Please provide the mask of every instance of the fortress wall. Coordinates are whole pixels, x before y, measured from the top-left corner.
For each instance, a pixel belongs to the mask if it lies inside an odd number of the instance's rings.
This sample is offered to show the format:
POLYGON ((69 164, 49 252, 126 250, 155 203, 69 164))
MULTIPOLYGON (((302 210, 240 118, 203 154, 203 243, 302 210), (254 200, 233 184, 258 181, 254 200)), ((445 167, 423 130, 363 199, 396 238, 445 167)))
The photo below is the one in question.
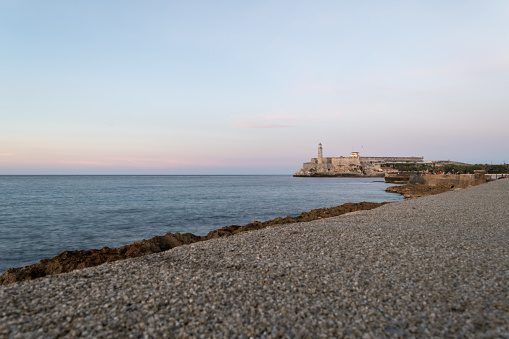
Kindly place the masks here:
POLYGON ((311 169, 315 169, 317 165, 316 163, 308 162, 309 163, 304 163, 302 169, 306 171, 309 171, 311 169))
MULTIPOLYGON (((371 163, 378 164, 382 163, 401 162, 422 162, 424 157, 323 157, 323 164, 329 164, 333 166, 344 166, 355 165, 359 166, 363 163, 371 163)), ((305 164, 318 164, 318 158, 312 158, 310 162, 305 164)))
POLYGON ((304 163, 302 169, 305 171, 313 170, 314 171, 327 171, 327 167, 331 167, 325 162, 321 164, 310 162, 306 162, 308 163, 304 163))
POLYGON ((423 157, 361 157, 361 161, 366 162, 416 162, 423 162, 423 157))
POLYGON ((331 164, 334 166, 344 166, 355 165, 359 166, 360 165, 360 161, 359 158, 347 157, 334 157, 329 159, 331 159, 331 164))

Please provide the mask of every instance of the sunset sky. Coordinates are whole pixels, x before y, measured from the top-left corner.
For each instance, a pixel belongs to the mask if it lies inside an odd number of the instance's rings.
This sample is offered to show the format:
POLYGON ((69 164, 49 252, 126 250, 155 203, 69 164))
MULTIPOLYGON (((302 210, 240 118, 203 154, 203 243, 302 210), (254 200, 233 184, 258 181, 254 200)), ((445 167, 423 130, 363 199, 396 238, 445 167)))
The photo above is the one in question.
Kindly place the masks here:
POLYGON ((453 160, 471 163, 509 163, 509 0, 465 1, 223 1, 103 0, 71 1, 0 0, 0 174, 292 174, 317 153, 317 143, 322 142, 325 156, 347 156, 352 150, 367 156, 424 156, 425 160, 453 160))

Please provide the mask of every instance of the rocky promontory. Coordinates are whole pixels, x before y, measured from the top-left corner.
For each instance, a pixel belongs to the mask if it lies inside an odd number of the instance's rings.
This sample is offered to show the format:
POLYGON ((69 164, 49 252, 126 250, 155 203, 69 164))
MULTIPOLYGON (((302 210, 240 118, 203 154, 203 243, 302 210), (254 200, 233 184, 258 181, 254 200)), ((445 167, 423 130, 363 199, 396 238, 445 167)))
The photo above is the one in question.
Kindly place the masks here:
POLYGON ((388 187, 385 191, 391 193, 395 193, 402 194, 406 198, 412 198, 425 196, 437 194, 453 190, 455 189, 454 186, 446 185, 441 185, 433 186, 422 184, 404 184, 406 185, 388 187))
POLYGON ((442 193, 447 191, 460 189, 480 185, 486 183, 486 177, 485 172, 481 170, 477 170, 472 174, 458 174, 454 175, 448 174, 447 175, 441 174, 437 175, 433 174, 419 175, 408 173, 389 175, 385 177, 386 182, 409 182, 407 185, 387 187, 386 191, 392 193, 398 193, 404 195, 405 198, 412 198, 442 193))

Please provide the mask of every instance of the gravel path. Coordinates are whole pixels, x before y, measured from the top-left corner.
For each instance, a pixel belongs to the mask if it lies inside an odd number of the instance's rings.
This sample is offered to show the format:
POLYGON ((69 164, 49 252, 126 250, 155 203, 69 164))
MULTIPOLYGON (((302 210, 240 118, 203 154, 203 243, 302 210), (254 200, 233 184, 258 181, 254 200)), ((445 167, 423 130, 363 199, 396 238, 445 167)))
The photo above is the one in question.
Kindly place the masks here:
POLYGON ((509 338, 509 180, 505 179, 472 188, 390 204, 377 209, 311 222, 285 225, 177 248, 164 253, 102 265, 97 267, 22 283, 0 287, 0 336, 5 338, 56 337, 132 338, 145 337, 343 337, 377 338, 384 337, 418 337, 509 338))

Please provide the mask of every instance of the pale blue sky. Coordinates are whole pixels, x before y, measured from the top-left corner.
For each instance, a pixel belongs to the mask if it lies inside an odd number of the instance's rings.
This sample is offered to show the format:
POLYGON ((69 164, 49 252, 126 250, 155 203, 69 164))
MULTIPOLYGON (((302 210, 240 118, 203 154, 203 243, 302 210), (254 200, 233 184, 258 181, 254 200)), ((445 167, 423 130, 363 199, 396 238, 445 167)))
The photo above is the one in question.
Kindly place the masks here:
POLYGON ((0 0, 0 174, 291 174, 316 155, 317 143, 323 143, 325 156, 340 156, 356 150, 367 156, 423 156, 428 160, 454 160, 475 163, 508 163, 509 89, 509 1, 123 1, 46 1, 0 0))

